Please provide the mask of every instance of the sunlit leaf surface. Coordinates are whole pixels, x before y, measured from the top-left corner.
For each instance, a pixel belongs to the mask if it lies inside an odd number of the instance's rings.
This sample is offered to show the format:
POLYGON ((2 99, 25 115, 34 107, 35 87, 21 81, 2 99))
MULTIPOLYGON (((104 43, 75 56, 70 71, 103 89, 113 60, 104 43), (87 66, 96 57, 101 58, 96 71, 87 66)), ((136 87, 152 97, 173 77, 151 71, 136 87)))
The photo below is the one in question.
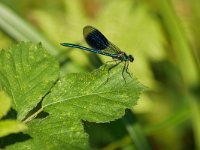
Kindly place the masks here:
POLYGON ((7 50, 0 50, 0 85, 7 94, 11 96, 13 108, 18 112, 18 118, 19 120, 23 119, 28 112, 34 107, 35 107, 42 97, 46 94, 58 77, 58 64, 56 60, 51 56, 39 45, 34 45, 30 43, 23 43, 16 45, 7 50))
POLYGON ((10 108, 11 106, 10 98, 2 91, 0 91, 0 105, 1 103, 0 108, 0 118, 4 116, 5 114, 6 116, 6 114, 10 108))
POLYGON ((123 80, 122 73, 123 66, 121 65, 111 70, 108 81, 107 82, 108 74, 108 68, 110 65, 102 67, 90 73, 69 74, 57 81, 56 80, 58 69, 56 61, 43 50, 41 46, 33 45, 29 43, 21 43, 21 44, 11 48, 12 54, 9 50, 1 52, 2 61, 7 62, 6 67, 3 67, 8 77, 4 77, 5 80, 14 82, 16 86, 9 86, 8 82, 4 82, 1 79, 2 87, 12 96, 15 108, 19 114, 23 115, 25 114, 38 103, 38 98, 44 97, 42 104, 42 108, 48 115, 43 118, 38 118, 33 120, 29 120, 28 125, 29 130, 26 132, 31 138, 23 142, 19 142, 10 147, 12 149, 72 149, 89 149, 88 136, 84 131, 82 120, 84 121, 100 123, 113 121, 123 116, 126 108, 131 108, 136 104, 140 94, 144 88, 133 75, 132 78, 125 73, 126 82, 123 80), (56 82, 56 84, 51 89, 51 91, 45 96, 49 89, 49 86, 56 82), (11 75, 15 70, 17 77, 11 75), (34 51, 38 55, 31 55, 34 51), (20 111, 23 107, 27 111, 20 111), (12 62, 8 63, 11 58, 13 58, 12 62), (30 78, 32 82, 28 82, 30 78), (29 88, 26 88, 28 83, 29 88))

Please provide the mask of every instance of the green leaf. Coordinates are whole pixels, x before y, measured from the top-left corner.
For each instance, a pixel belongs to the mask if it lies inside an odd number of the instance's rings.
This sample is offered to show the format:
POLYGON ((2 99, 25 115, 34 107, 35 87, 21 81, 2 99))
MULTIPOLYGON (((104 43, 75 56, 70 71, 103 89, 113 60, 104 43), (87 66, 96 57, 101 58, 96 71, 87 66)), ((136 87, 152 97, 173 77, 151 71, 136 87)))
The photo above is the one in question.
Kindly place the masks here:
POLYGON ((16 133, 21 132, 27 130, 27 129, 26 125, 17 121, 13 120, 3 120, 5 121, 0 121, 0 137, 2 137, 8 135, 12 133, 16 133))
POLYGON ((0 118, 4 116, 5 114, 6 116, 6 114, 10 108, 11 106, 10 98, 2 91, 0 91, 0 118))
POLYGON ((62 116, 63 112, 60 112, 54 115, 55 114, 53 114, 43 119, 34 120, 28 123, 29 130, 26 133, 30 135, 33 138, 22 143, 17 143, 11 146, 7 147, 8 149, 21 150, 26 150, 27 148, 33 150, 43 149, 47 150, 52 149, 57 149, 62 150, 68 149, 72 150, 81 149, 85 150, 89 149, 88 139, 88 135, 84 132, 83 126, 80 120, 77 120, 77 118, 68 118, 64 115, 63 114, 62 116))
POLYGON ((42 48, 40 44, 38 45, 34 45, 30 43, 22 43, 14 46, 7 50, 0 51, 0 85, 3 89, 12 99, 12 104, 13 108, 17 111, 19 120, 23 119, 27 113, 37 105, 37 104, 48 91, 51 87, 58 77, 58 64, 56 60, 51 56, 42 48))
POLYGON ((58 77, 58 65, 57 61, 46 53, 40 45, 34 45, 30 43, 21 43, 20 45, 14 46, 8 50, 0 52, 0 83, 2 87, 13 99, 13 105, 18 114, 20 119, 24 117, 30 110, 34 111, 24 122, 28 123, 28 129, 25 133, 29 135, 31 138, 23 142, 18 142, 6 148, 11 149, 58 149, 89 149, 88 136, 84 131, 84 129, 81 120, 92 122, 101 123, 113 121, 123 116, 125 112, 125 109, 131 108, 136 104, 140 94, 144 88, 134 76, 132 78, 125 73, 126 79, 126 83, 123 79, 122 74, 123 65, 117 67, 111 71, 109 80, 107 82, 108 72, 108 67, 102 67, 90 73, 69 74, 60 79, 59 81, 55 82, 58 77), (35 119, 32 118, 36 116, 42 111, 49 113, 45 118, 39 117, 35 119), (37 110, 33 109, 43 97, 42 107, 37 110))
MULTIPOLYGON (((0 121, 0 137, 2 137, 8 135, 12 133, 16 133, 21 132, 27 129, 27 127, 22 123, 18 122, 14 120, 2 120, 4 121, 0 121)), ((2 91, 0 91, 0 119, 3 115, 4 117, 9 110, 11 106, 11 102, 9 97, 2 91)))
POLYGON ((65 77, 59 81, 48 96, 44 98, 43 106, 44 110, 52 114, 56 114, 58 110, 57 109, 61 110, 62 112, 66 112, 66 116, 93 122, 107 122, 112 121, 124 115, 124 110, 128 108, 132 108, 136 103, 140 93, 143 87, 134 77, 133 79, 126 75, 126 79, 127 85, 121 76, 122 68, 124 67, 120 66, 116 68, 111 73, 111 78, 107 81, 108 74, 107 73, 107 68, 103 69, 103 67, 90 73, 70 74, 65 77))
POLYGON ((23 143, 19 143, 14 145, 14 149, 26 149, 27 147, 31 149, 89 149, 88 139, 88 135, 84 131, 83 126, 81 120, 93 122, 109 122, 117 119, 123 116, 126 108, 132 108, 136 103, 140 93, 143 89, 143 86, 134 78, 126 77, 127 85, 124 81, 121 75, 122 67, 121 65, 111 72, 110 78, 107 83, 107 68, 105 69, 101 68, 90 73, 69 74, 59 81, 57 83, 52 89, 49 95, 45 97, 42 105, 45 112, 47 112, 50 114, 44 119, 40 119, 34 120, 29 123, 29 130, 27 133, 34 138, 23 143))

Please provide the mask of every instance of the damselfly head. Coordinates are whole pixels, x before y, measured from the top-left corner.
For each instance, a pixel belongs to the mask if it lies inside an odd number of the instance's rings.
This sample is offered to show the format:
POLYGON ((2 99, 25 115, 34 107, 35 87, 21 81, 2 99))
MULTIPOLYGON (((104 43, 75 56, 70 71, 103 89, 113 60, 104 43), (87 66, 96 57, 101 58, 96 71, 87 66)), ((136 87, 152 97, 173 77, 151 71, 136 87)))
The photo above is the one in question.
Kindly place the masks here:
POLYGON ((134 57, 131 55, 129 55, 128 58, 130 62, 133 62, 134 61, 134 57))

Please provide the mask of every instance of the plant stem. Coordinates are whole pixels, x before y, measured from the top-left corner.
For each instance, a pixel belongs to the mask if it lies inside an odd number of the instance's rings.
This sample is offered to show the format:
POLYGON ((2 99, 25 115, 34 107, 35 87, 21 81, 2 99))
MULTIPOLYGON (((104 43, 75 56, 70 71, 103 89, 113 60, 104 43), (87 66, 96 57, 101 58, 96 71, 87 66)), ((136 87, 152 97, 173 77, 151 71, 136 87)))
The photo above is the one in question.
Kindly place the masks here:
POLYGON ((32 120, 36 117, 37 117, 37 115, 43 111, 43 108, 40 108, 39 110, 30 116, 25 120, 22 122, 26 124, 28 122, 32 120))
POLYGON ((0 3, 0 27, 13 38, 18 41, 27 41, 38 42, 36 43, 42 42, 42 43, 49 53, 53 55, 54 56, 58 56, 59 52, 57 48, 53 45, 43 36, 27 22, 21 18, 14 12, 1 2, 0 3))
POLYGON ((123 121, 128 132, 137 149, 138 150, 151 150, 151 147, 146 138, 144 133, 143 133, 142 129, 140 125, 137 121, 136 117, 131 110, 127 110, 125 116, 123 117, 123 121))
POLYGON ((176 57, 175 57, 183 79, 183 88, 182 93, 190 106, 191 112, 192 112, 193 130, 195 136, 195 140, 196 148, 200 149, 200 126, 199 124, 200 120, 200 116, 199 99, 192 94, 190 88, 196 86, 199 84, 200 72, 200 67, 197 62, 198 62, 198 60, 194 61, 198 57, 195 57, 191 46, 184 30, 179 20, 174 11, 170 0, 152 0, 154 1, 159 14, 160 15, 163 22, 163 26, 167 35, 169 36, 169 42, 172 43, 172 48, 174 51, 176 57))

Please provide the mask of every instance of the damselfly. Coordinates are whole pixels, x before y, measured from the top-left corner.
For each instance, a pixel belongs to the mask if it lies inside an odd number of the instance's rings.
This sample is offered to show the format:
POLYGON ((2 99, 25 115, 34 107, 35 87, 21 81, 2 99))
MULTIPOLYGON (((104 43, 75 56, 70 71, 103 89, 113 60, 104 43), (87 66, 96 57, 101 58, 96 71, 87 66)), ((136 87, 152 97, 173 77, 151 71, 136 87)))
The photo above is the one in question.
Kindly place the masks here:
MULTIPOLYGON (((121 63, 124 63, 124 66, 122 71, 122 75, 125 81, 124 71, 126 71, 130 76, 130 74, 128 71, 129 62, 133 62, 134 61, 134 57, 132 55, 128 55, 124 52, 122 51, 108 40, 107 39, 100 31, 95 28, 91 26, 85 26, 83 29, 83 33, 85 40, 90 47, 91 45, 91 48, 89 48, 82 46, 74 44, 68 43, 61 43, 61 45, 68 47, 76 48, 95 53, 103 55, 112 57, 113 58, 113 62, 116 62, 116 64, 115 64, 108 69, 108 76, 110 71, 110 70, 117 66, 121 63)), ((110 62, 112 62, 111 60, 110 62)))

